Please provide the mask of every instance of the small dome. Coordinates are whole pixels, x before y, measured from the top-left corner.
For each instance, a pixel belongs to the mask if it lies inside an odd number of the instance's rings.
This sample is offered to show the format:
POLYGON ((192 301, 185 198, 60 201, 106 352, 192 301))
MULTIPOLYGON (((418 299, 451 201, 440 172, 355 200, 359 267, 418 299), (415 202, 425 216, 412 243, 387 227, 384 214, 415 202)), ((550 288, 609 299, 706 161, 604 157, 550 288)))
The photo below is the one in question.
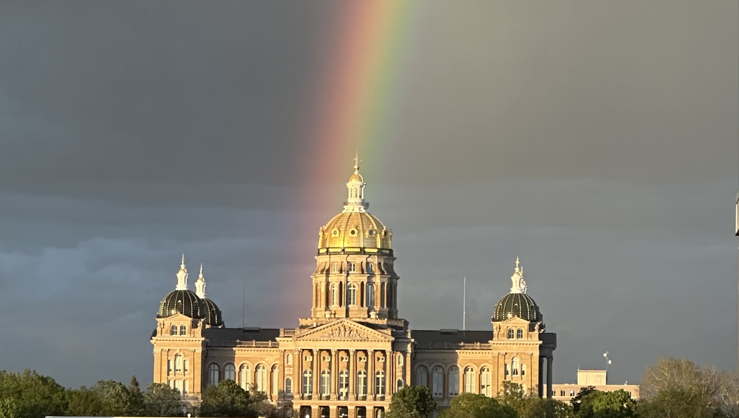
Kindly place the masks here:
POLYGON ((363 183, 364 181, 362 175, 357 172, 350 177, 349 182, 356 182, 363 183))
POLYGON ((215 303, 211 300, 207 298, 203 298, 201 301, 201 312, 202 312, 205 324, 214 327, 219 327, 223 326, 222 314, 220 310, 215 303))
POLYGON ((510 293, 501 298, 495 307, 492 321, 502 321, 513 317, 517 317, 532 322, 538 322, 542 321, 542 315, 539 310, 538 306, 533 299, 527 293, 510 293))
POLYGON ((174 290, 165 296, 160 303, 157 318, 164 318, 172 316, 179 313, 194 319, 198 319, 203 318, 201 306, 201 301, 195 293, 189 290, 174 290))
POLYGON ((357 248, 392 249, 392 232, 375 216, 367 212, 342 212, 335 216, 321 229, 318 246, 319 249, 338 248, 357 248))

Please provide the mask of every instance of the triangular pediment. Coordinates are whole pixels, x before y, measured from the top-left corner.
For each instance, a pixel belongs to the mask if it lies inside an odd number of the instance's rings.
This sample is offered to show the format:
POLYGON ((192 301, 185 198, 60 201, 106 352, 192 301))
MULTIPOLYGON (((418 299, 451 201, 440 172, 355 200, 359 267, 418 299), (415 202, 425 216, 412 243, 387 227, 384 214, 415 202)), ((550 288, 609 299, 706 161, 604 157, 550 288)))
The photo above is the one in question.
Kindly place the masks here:
POLYGON ((503 324, 508 325, 527 325, 531 323, 529 321, 516 316, 514 316, 510 318, 500 322, 503 324))
POLYGON ((345 319, 341 319, 303 332, 295 336, 295 341, 392 341, 393 337, 385 333, 373 329, 351 320, 345 319))

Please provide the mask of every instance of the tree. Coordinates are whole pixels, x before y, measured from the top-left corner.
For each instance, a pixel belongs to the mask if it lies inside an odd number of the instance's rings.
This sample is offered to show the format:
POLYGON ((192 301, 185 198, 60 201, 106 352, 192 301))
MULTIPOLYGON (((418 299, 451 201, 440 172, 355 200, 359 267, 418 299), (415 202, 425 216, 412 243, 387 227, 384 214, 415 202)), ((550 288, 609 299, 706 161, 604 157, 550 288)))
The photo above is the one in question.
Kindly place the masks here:
POLYGON ((21 411, 16 400, 12 398, 4 398, 0 400, 0 418, 20 418, 21 414, 21 411))
POLYGON ((450 407, 442 412, 439 418, 517 418, 515 410, 511 407, 507 405, 503 405, 496 400, 479 394, 466 393, 458 396, 452 399, 450 407))
POLYGON ((144 410, 148 416, 157 416, 161 417, 178 416, 182 415, 182 407, 180 393, 176 390, 163 383, 150 383, 147 387, 143 395, 144 410))
POLYGON ((643 401, 640 410, 643 415, 650 417, 660 414, 663 416, 704 418, 735 414, 737 401, 736 389, 732 387, 732 380, 731 375, 719 372, 713 367, 701 367, 685 359, 664 358, 660 360, 654 365, 647 368, 641 382, 640 391, 643 401))
POLYGON ((621 390, 610 392, 605 392, 596 390, 592 387, 584 387, 572 401, 576 417, 581 418, 631 418, 636 417, 636 403, 628 392, 621 390))
POLYGON ((572 407, 564 402, 552 399, 544 399, 536 397, 527 397, 520 401, 515 409, 518 415, 518 418, 574 418, 574 413, 572 407))
POLYGON ((389 407, 388 418, 404 418, 408 417, 421 418, 429 416, 430 413, 436 409, 437 405, 433 398, 429 389, 424 386, 415 386, 412 385, 404 387, 396 392, 393 396, 389 407))
POLYGON ((128 416, 142 416, 146 415, 145 407, 144 402, 144 396, 142 392, 138 381, 135 375, 131 377, 128 388, 129 396, 129 403, 128 416))
POLYGON ((101 398, 103 407, 102 414, 109 416, 125 416, 129 415, 132 408, 132 400, 131 395, 127 387, 121 383, 111 380, 100 380, 89 389, 97 393, 101 398))
POLYGON ((200 407, 200 416, 225 417, 254 417, 258 416, 261 409, 266 398, 263 394, 257 394, 252 396, 230 379, 222 381, 216 386, 208 386, 202 394, 202 401, 200 407))
POLYGON ((79 389, 75 390, 67 390, 66 393, 68 407, 65 415, 76 416, 99 416, 105 414, 105 405, 102 396, 98 393, 90 390, 83 386, 79 389))
POLYGON ((63 387, 58 384, 52 378, 38 374, 39 373, 27 369, 19 373, 10 373, 0 370, 0 398, 3 402, 2 407, 3 413, 20 418, 41 418, 51 415, 62 415, 67 410, 67 405, 63 387))

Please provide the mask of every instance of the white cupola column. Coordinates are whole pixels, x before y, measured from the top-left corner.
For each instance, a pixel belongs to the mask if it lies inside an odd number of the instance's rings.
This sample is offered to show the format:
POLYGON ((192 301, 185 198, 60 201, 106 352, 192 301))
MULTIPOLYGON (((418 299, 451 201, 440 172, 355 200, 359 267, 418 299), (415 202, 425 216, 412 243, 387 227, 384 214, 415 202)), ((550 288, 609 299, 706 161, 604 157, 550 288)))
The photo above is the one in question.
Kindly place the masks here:
POLYGON ((203 274, 203 265, 201 264, 200 268, 200 272, 198 280, 195 282, 196 292, 197 296, 202 299, 206 298, 206 293, 205 291, 206 287, 206 283, 203 274))
POLYGON ((359 172, 359 164, 358 154, 355 157, 354 173, 350 178, 347 184, 348 192, 348 198, 344 208, 343 212, 365 212, 369 205, 364 198, 364 189, 366 185, 363 180, 363 178, 359 172))
POLYGON ((177 275, 178 282, 175 290, 187 290, 188 288, 187 281, 188 275, 185 264, 185 257, 183 253, 182 258, 181 268, 177 275))

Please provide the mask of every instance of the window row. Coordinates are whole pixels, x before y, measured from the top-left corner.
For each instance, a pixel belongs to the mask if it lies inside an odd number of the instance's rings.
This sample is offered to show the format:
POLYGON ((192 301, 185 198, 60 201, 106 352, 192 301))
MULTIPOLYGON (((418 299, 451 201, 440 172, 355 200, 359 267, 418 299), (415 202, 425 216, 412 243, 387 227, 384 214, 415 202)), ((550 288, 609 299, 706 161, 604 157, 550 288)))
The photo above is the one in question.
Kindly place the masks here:
POLYGON ((322 286, 319 282, 315 285, 314 298, 314 305, 318 307, 322 306, 321 301, 323 295, 323 306, 334 306, 343 307, 345 301, 347 306, 374 307, 376 302, 376 288, 379 284, 379 308, 392 308, 397 306, 397 301, 396 284, 392 284, 380 283, 376 284, 370 283, 366 284, 366 298, 365 295, 365 283, 349 283, 346 287, 346 292, 344 292, 344 284, 340 282, 330 284, 326 289, 325 293, 322 292, 322 286))
MULTIPOLYGON (((340 370, 338 377, 338 393, 339 399, 348 399, 349 391, 349 382, 350 376, 348 370, 340 370)), ((321 371, 318 392, 322 396, 327 396, 331 394, 332 388, 331 370, 326 369, 321 371)), ((368 383, 367 378, 367 371, 361 370, 356 373, 356 394, 361 397, 367 396, 368 383)), ((304 370, 302 377, 302 393, 305 395, 312 395, 314 390, 313 385, 313 370, 304 370)), ((374 378, 374 393, 380 395, 384 395, 386 387, 386 380, 384 371, 376 371, 374 378)), ((402 379, 398 379, 397 383, 397 389, 402 388, 404 384, 402 379)))
POLYGON ((333 274, 347 273, 374 274, 392 274, 392 268, 390 263, 385 262, 381 263, 365 262, 353 262, 349 261, 343 262, 336 261, 329 263, 322 263, 318 268, 318 273, 327 273, 329 272, 333 274))
MULTIPOLYGON (((460 392, 460 383, 459 368, 456 366, 452 366, 446 371, 440 366, 433 367, 430 375, 428 368, 424 366, 418 366, 416 369, 416 385, 424 386, 430 389, 434 397, 440 398, 457 396, 460 392)), ((480 371, 478 375, 472 367, 466 367, 463 373, 462 386, 462 393, 477 393, 492 397, 491 390, 491 375, 490 368, 484 366, 480 371), (478 389, 477 383, 478 379, 480 384, 478 389)))
MULTIPOLYGON (((373 229, 368 229, 365 234, 368 237, 374 237, 378 235, 377 231, 373 229)), ((358 191, 353 189, 350 193, 350 197, 353 198, 361 197, 363 194, 358 191)), ((349 232, 349 236, 355 237, 359 235, 359 231, 355 228, 352 228, 349 232)), ((333 237, 339 237, 340 233, 339 229, 335 228, 330 232, 333 237)), ((388 230, 383 230, 379 235, 384 238, 388 236, 388 230)))
POLYGON ((189 385, 188 380, 168 380, 167 385, 171 388, 179 392, 182 397, 186 397, 189 392, 189 385))
POLYGON ((167 373, 170 374, 184 373, 188 373, 189 369, 189 362, 183 358, 182 354, 176 353, 172 359, 167 359, 167 373))
POLYGON ((278 366, 273 364, 268 377, 267 367, 262 364, 257 365, 252 373, 250 366, 245 364, 240 366, 237 375, 235 365, 228 363, 223 368, 223 372, 221 375, 221 367, 214 363, 209 365, 208 374, 208 383, 211 385, 216 385, 222 380, 231 380, 235 382, 245 390, 266 393, 278 394, 279 388, 279 379, 278 366))
POLYGON ((524 337, 524 331, 521 327, 517 329, 509 328, 507 330, 507 338, 510 339, 519 339, 523 339, 524 337))
POLYGON ((178 326, 173 324, 170 328, 170 335, 173 336, 178 336, 176 335, 182 336, 186 336, 187 334, 187 327, 184 325, 180 325, 178 329, 178 326), (178 334, 178 330, 179 328, 179 332, 178 334))
POLYGON ((511 376, 526 376, 526 364, 521 364, 519 357, 514 357, 510 363, 505 363, 505 377, 507 378, 511 376))

